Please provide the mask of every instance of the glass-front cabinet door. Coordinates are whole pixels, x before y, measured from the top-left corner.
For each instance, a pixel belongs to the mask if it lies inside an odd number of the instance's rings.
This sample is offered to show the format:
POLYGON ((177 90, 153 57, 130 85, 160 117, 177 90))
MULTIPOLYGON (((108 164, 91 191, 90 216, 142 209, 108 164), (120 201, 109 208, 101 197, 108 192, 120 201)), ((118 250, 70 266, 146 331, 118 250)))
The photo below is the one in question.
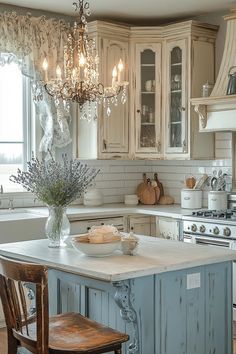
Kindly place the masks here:
POLYGON ((157 43, 155 44, 136 44, 136 86, 135 109, 135 119, 136 153, 161 154, 161 123, 160 125, 161 107, 161 45, 157 43))
POLYGON ((166 49, 167 68, 166 83, 166 91, 167 93, 165 105, 165 118, 166 122, 165 127, 165 139, 166 143, 165 152, 178 154, 187 153, 188 148, 187 139, 187 102, 186 81, 187 83, 186 74, 186 40, 178 40, 180 41, 167 42, 166 49))

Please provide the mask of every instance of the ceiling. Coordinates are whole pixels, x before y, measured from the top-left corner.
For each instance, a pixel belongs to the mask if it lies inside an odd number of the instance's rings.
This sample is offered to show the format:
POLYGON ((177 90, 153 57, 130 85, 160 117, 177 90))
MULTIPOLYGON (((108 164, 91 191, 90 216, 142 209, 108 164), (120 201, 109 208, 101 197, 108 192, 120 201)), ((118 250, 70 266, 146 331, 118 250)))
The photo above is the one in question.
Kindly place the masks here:
MULTIPOLYGON (((165 22, 176 19, 192 17, 196 15, 228 10, 234 6, 236 6, 236 0, 155 0, 121 0, 117 1, 113 0, 89 0, 90 6, 92 13, 91 19, 109 19, 123 22, 136 23, 141 21, 148 24, 148 21, 165 22)), ((65 15, 75 15, 74 8, 72 4, 74 0, 21 0, 0 0, 1 4, 8 4, 40 10, 44 10, 54 12, 61 13, 65 15)))

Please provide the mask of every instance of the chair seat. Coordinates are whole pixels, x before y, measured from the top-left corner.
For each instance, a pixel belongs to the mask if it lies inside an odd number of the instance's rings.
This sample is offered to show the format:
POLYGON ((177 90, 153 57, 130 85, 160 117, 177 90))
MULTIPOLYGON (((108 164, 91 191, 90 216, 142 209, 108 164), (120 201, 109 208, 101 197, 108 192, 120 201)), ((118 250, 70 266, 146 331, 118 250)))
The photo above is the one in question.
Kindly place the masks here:
MULTIPOLYGON (((115 346, 128 340, 129 336, 124 333, 119 332, 85 317, 77 313, 66 313, 50 317, 49 322, 49 351, 53 353, 61 352, 88 353, 107 347, 114 345, 115 346)), ((31 338, 36 338, 35 331, 35 323, 29 325, 29 334, 31 338)))

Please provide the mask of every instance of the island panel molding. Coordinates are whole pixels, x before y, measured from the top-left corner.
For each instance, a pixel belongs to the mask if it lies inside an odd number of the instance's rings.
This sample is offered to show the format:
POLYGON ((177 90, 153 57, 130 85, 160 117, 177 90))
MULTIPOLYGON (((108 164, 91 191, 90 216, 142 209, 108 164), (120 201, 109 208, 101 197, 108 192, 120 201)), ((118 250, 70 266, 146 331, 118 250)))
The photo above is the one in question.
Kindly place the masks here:
POLYGON ((116 282, 112 284, 116 289, 115 297, 114 298, 116 303, 120 309, 120 314, 122 318, 125 322, 131 323, 133 327, 133 338, 131 338, 132 341, 129 345, 127 354, 140 354, 140 339, 138 319, 138 315, 133 306, 135 302, 135 296, 132 290, 133 280, 125 280, 127 281, 116 282))

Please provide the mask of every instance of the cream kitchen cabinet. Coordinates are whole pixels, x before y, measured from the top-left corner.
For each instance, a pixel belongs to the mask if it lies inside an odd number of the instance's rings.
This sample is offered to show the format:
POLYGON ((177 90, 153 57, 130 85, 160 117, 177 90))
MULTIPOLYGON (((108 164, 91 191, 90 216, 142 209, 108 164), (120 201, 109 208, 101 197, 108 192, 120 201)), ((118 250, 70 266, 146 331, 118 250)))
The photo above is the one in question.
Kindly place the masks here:
POLYGON ((215 41, 217 28, 211 25, 203 24, 193 21, 188 21, 182 23, 166 26, 165 27, 166 36, 163 42, 163 75, 162 96, 163 114, 162 118, 163 124, 164 158, 168 159, 181 158, 191 159, 214 158, 214 134, 205 134, 199 133, 199 128, 196 114, 190 104, 190 97, 198 97, 202 95, 202 86, 207 81, 214 82, 214 59, 215 41))
POLYGON ((137 234, 149 236, 156 236, 156 221, 155 217, 150 216, 146 216, 138 215, 136 216, 130 216, 128 219, 128 225, 127 232, 131 231, 131 227, 135 234, 137 234))
POLYGON ((135 55, 134 54, 135 72, 135 95, 134 108, 135 130, 134 128, 135 136, 135 149, 134 153, 135 157, 144 157, 148 154, 154 154, 159 157, 161 153, 161 75, 161 43, 136 43, 134 47, 135 55))
MULTIPOLYGON (((129 154, 129 99, 129 87, 127 90, 127 102, 124 104, 120 103, 120 96, 118 100, 118 105, 111 104, 111 115, 107 117, 106 107, 104 108, 102 104, 99 107, 98 118, 97 122, 92 122, 88 123, 78 119, 78 157, 83 158, 97 158, 101 159, 122 158, 128 158, 129 154)), ((126 26, 99 21, 95 21, 88 24, 89 36, 95 39, 100 60, 100 82, 106 86, 111 86, 112 76, 112 71, 115 65, 117 65, 120 59, 125 63, 125 74, 124 80, 128 81, 129 69, 128 63, 129 59, 129 28, 126 26)))
POLYGON ((104 108, 100 107, 98 122, 89 124, 84 122, 79 122, 78 133, 78 157, 108 159, 114 158, 133 159, 137 158, 156 159, 198 159, 214 157, 214 133, 199 133, 198 120, 197 116, 190 104, 190 97, 197 97, 201 96, 202 85, 207 81, 214 82, 214 55, 217 26, 204 24, 194 21, 186 21, 170 25, 150 27, 132 27, 98 21, 89 23, 89 32, 96 40, 101 62, 101 81, 107 85, 111 84, 112 68, 121 58, 128 64, 126 73, 129 84, 129 100, 124 105, 120 104, 113 108, 111 116, 107 117, 104 108))

